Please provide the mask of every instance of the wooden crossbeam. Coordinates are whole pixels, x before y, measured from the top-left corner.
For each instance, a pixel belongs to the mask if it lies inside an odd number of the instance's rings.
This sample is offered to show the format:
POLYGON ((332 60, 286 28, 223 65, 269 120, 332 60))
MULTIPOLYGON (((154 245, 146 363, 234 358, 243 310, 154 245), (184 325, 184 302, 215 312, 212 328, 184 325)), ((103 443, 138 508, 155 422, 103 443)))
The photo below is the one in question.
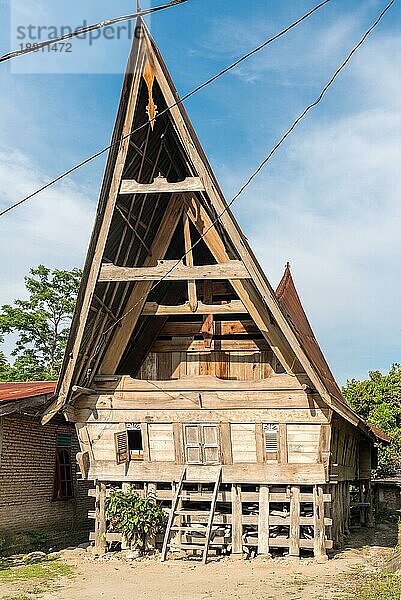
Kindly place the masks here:
MULTIPOLYGON (((160 331, 160 336, 187 337, 201 334, 203 323, 200 321, 188 321, 182 322, 168 321, 160 331)), ((215 322, 215 329, 218 324, 218 329, 215 333, 219 335, 227 335, 250 334, 259 333, 258 329, 252 320, 228 320, 215 322)))
POLYGON ((144 315, 153 315, 157 316, 166 315, 206 314, 204 315, 215 314, 247 314, 247 310, 242 302, 237 300, 234 300, 228 303, 219 305, 208 305, 198 302, 197 310, 194 314, 188 303, 181 305, 172 306, 168 305, 161 305, 155 302, 149 302, 145 303, 142 313, 144 315))
POLYGON ((256 340, 249 339, 239 340, 211 340, 207 347, 203 340, 194 340, 191 338, 179 338, 174 340, 156 340, 152 346, 152 352, 179 352, 194 351, 198 352, 207 351, 253 351, 268 350, 269 346, 264 338, 256 340))
POLYGON ((185 180, 177 182, 169 182, 163 177, 157 177, 151 184, 142 184, 130 179, 122 180, 119 194, 148 194, 171 193, 178 193, 202 191, 206 190, 205 189, 200 177, 187 177, 185 180))
POLYGON ((250 278, 248 273, 241 261, 234 260, 219 264, 213 265, 191 266, 184 265, 182 261, 178 262, 175 260, 159 260, 157 266, 141 267, 121 267, 106 263, 102 265, 99 277, 99 282, 112 281, 156 281, 162 279, 173 281, 227 279, 241 279, 250 278))

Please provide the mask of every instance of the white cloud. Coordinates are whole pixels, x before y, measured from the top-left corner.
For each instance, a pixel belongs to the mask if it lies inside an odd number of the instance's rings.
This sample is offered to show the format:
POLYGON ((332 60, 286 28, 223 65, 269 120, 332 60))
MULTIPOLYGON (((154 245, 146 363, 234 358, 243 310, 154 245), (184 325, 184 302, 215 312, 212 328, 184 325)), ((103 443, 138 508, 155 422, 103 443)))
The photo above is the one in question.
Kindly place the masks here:
MULTIPOLYGON (((369 46, 369 51, 360 55, 346 81, 337 86, 336 96, 341 102, 337 114, 332 110, 325 113, 324 104, 297 131, 234 209, 272 282, 278 282, 287 259, 292 263, 295 280, 314 328, 340 381, 353 376, 365 376, 370 369, 386 369, 392 361, 400 360, 401 342, 401 299, 399 282, 401 257, 401 181, 400 158, 401 127, 400 98, 401 81, 398 66, 390 59, 401 51, 400 39, 381 36, 369 46), (353 109, 349 109, 349 98, 354 100, 353 109)), ((239 187, 238 176, 227 173, 226 185, 232 190, 239 187)))
MULTIPOLYGON (((0 254, 2 258, 2 265, 0 283, 0 304, 9 302, 24 293, 24 277, 30 269, 41 263, 54 268, 69 268, 82 265, 88 241, 95 208, 94 202, 89 200, 86 190, 82 189, 69 180, 55 185, 4 216, 0 220, 0 254)), ((47 181, 45 174, 41 173, 31 159, 21 152, 0 150, 0 208, 2 209, 24 197, 47 181)))

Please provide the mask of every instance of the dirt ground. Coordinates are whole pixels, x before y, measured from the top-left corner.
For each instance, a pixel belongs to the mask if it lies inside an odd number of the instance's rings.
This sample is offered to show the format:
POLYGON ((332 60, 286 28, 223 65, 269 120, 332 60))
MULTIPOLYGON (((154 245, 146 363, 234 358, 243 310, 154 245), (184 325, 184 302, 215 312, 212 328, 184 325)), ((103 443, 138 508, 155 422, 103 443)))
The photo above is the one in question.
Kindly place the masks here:
POLYGON ((380 571, 394 553, 393 547, 397 542, 396 526, 381 525, 374 531, 361 530, 352 536, 346 548, 326 562, 317 563, 310 559, 297 560, 284 558, 268 559, 234 560, 229 558, 213 559, 206 566, 193 559, 175 559, 161 564, 156 557, 128 561, 109 554, 104 558, 95 558, 83 549, 61 551, 61 559, 72 567, 72 576, 60 577, 46 584, 42 589, 38 581, 33 589, 30 581, 15 581, 11 583, 0 583, 0 598, 7 600, 28 600, 33 597, 39 600, 97 600, 104 597, 108 600, 163 600, 167 599, 188 600, 225 600, 229 598, 241 600, 274 600, 278 599, 299 600, 331 600, 344 598, 355 589, 356 582, 373 573, 380 571))

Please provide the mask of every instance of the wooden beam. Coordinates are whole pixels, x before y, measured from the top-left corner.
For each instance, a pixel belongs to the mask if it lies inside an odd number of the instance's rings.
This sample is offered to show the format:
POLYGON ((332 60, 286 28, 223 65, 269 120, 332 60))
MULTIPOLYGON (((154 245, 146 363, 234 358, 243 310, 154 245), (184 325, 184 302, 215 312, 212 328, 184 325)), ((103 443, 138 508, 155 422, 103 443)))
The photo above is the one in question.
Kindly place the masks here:
POLYGON ((314 557, 326 557, 327 559, 325 541, 326 541, 325 530, 324 505, 324 496, 322 486, 314 486, 313 491, 314 500, 313 504, 314 510, 314 557))
POLYGON ((270 513, 269 504, 269 486, 263 484, 259 486, 259 505, 258 528, 258 554, 267 556, 269 553, 269 511, 270 513))
MULTIPOLYGON (((204 344, 206 349, 211 348, 214 330, 214 325, 213 314, 203 316, 203 323, 201 331, 202 335, 204 339, 204 344)), ((213 281, 204 281, 204 302, 207 304, 213 304, 213 281)))
MULTIPOLYGON (((235 390, 247 391, 256 390, 264 391, 281 390, 287 391, 289 390, 301 392, 304 398, 308 399, 298 379, 284 373, 271 375, 268 379, 250 381, 228 380, 222 380, 214 376, 187 376, 177 380, 158 380, 157 383, 159 388, 163 390, 178 391, 192 390, 197 391, 216 390, 214 391, 235 390)), ((135 379, 127 375, 110 376, 108 375, 99 375, 94 378, 94 383, 97 393, 108 393, 108 391, 124 391, 122 392, 134 391, 143 392, 148 391, 155 392, 154 386, 146 380, 139 379, 135 379)), ((318 407, 318 405, 305 402, 305 407, 309 408, 312 415, 318 407)))
MULTIPOLYGON (((203 327, 203 321, 176 321, 168 321, 160 331, 160 336, 187 337, 201 334, 203 327)), ((253 334, 260 332, 252 320, 229 320, 225 321, 218 321, 218 335, 230 335, 253 334)))
MULTIPOLYGON (((243 303, 238 300, 234 300, 226 304, 217 305, 206 305, 201 302, 198 302, 197 310, 195 314, 247 314, 248 312, 243 303)), ((160 305, 155 302, 147 302, 144 306, 142 314, 145 315, 154 315, 158 316, 167 315, 179 315, 194 314, 188 303, 181 305, 172 306, 168 305, 160 305)))
POLYGON ((198 192, 206 190, 203 184, 199 177, 187 177, 185 180, 177 182, 169 182, 163 177, 158 177, 150 184, 143 184, 139 183, 134 180, 122 180, 120 190, 120 194, 148 194, 171 193, 198 192))
POLYGON ((69 353, 58 393, 58 398, 49 406, 42 419, 43 424, 49 421, 63 405, 66 402, 78 357, 89 312, 108 235, 118 195, 118 191, 128 150, 130 136, 144 59, 143 47, 144 40, 134 39, 131 57, 137 52, 136 64, 131 63, 125 77, 122 98, 129 93, 125 115, 123 117, 123 127, 119 130, 119 119, 117 121, 113 135, 112 146, 116 148, 116 157, 113 165, 114 151, 110 152, 106 169, 106 174, 112 165, 113 170, 110 184, 105 175, 100 199, 105 203, 105 207, 99 233, 93 233, 86 260, 92 259, 87 271, 89 271, 80 309, 79 320, 76 331, 70 333, 74 338, 73 347, 69 353))
POLYGON ((116 205, 116 209, 120 215, 121 217, 130 229, 135 236, 137 237, 144 247, 149 255, 151 256, 151 252, 149 248, 133 225, 123 211, 118 205, 116 205))
POLYGON ((289 550, 289 555, 299 557, 300 539, 300 487, 295 485, 291 487, 290 510, 290 527, 289 550))
MULTIPOLYGON (((100 367, 100 373, 115 373, 124 352, 143 308, 148 294, 152 286, 152 281, 139 281, 135 286, 124 310, 124 326, 114 332, 108 344, 106 352, 100 367)), ((163 257, 168 248, 182 213, 182 198, 178 195, 173 195, 170 200, 162 219, 159 229, 155 237, 151 248, 152 256, 158 258, 163 257)), ((154 259, 148 256, 143 263, 145 267, 151 264, 154 259)))
POLYGON ((269 346, 264 338, 257 340, 248 339, 240 340, 210 340, 210 345, 206 348, 204 340, 194 340, 191 338, 188 339, 181 338, 170 340, 156 340, 152 346, 151 352, 179 352, 194 351, 198 352, 221 351, 253 351, 268 350, 269 346))
POLYGON ((191 266, 186 266, 182 261, 170 260, 159 260, 157 266, 141 267, 121 267, 107 263, 103 263, 99 276, 99 282, 113 281, 117 282, 126 281, 154 281, 158 280, 183 281, 189 280, 195 282, 196 279, 210 280, 215 279, 244 279, 250 277, 240 261, 233 260, 226 263, 213 265, 191 266))
MULTIPOLYGON (((188 217, 184 212, 183 219, 184 238, 186 269, 190 268, 193 270, 194 261, 193 260, 193 256, 190 225, 188 217)), ((190 308, 192 312, 196 312, 197 307, 198 303, 197 295, 197 291, 195 278, 186 277, 187 281, 188 295, 188 300, 190 308)))
POLYGON ((242 519, 242 506, 241 489, 241 485, 234 483, 231 489, 232 515, 232 555, 242 556, 243 551, 242 544, 242 536, 243 532, 242 519))

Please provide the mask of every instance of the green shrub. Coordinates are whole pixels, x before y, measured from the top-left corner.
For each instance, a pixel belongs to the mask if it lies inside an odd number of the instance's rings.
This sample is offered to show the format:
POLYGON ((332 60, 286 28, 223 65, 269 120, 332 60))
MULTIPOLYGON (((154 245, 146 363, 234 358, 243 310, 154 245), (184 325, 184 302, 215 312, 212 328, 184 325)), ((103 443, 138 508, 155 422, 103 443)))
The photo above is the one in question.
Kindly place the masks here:
POLYGON ((51 532, 43 530, 35 531, 28 532, 29 537, 31 546, 36 550, 41 551, 46 551, 49 547, 50 541, 51 543, 52 536, 51 532))
POLYGON ((142 553, 146 552, 149 540, 162 530, 166 517, 161 507, 152 496, 142 497, 132 488, 129 488, 127 492, 117 489, 112 492, 106 501, 106 513, 112 529, 123 534, 128 544, 133 548, 137 549, 142 553))

